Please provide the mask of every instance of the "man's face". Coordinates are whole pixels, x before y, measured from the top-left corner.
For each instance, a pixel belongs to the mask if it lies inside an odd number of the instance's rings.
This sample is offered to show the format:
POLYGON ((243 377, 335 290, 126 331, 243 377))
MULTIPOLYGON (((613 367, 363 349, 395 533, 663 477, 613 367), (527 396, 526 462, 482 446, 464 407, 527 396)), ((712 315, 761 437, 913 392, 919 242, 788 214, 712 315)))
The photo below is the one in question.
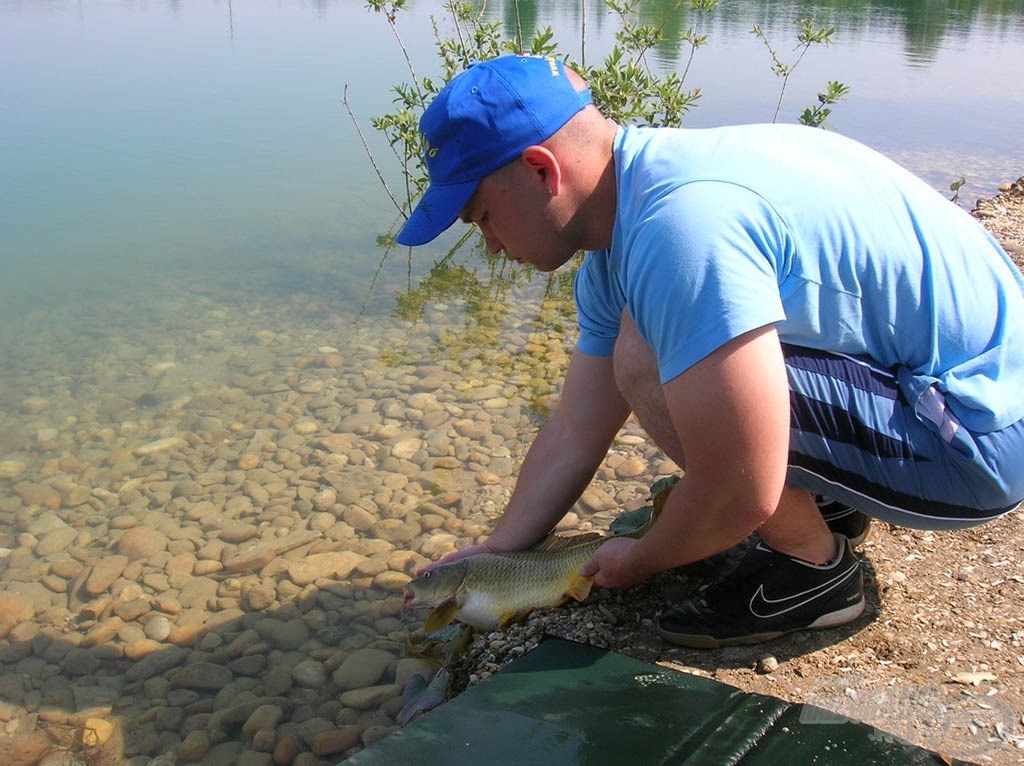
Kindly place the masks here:
POLYGON ((509 260, 530 265, 544 272, 555 270, 571 258, 577 248, 566 242, 566 236, 557 222, 553 197, 539 176, 519 161, 515 161, 483 179, 459 216, 462 221, 476 225, 483 236, 489 252, 498 253, 503 252, 509 260))

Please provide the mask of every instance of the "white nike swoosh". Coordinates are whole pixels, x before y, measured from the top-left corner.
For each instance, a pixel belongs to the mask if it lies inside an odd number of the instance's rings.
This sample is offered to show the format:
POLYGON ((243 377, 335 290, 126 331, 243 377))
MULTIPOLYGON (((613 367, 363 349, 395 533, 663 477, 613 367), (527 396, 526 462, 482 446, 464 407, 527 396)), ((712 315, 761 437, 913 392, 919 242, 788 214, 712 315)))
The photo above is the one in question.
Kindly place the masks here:
POLYGON ((859 561, 854 561, 847 569, 839 573, 831 579, 810 589, 779 599, 772 599, 765 596, 763 582, 751 598, 749 605, 750 612, 756 617, 764 619, 776 617, 803 606, 837 588, 860 567, 859 561))

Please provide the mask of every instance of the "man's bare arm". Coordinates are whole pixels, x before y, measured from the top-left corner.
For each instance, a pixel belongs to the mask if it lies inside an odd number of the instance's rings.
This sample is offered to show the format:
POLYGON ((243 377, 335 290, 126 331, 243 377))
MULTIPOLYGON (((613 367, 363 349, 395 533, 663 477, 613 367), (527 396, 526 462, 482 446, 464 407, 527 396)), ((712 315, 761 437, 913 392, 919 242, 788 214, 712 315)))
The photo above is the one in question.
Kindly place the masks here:
POLYGON ((549 532, 580 496, 593 477, 615 436, 629 414, 629 406, 619 392, 614 378, 612 357, 595 357, 575 351, 570 361, 559 403, 551 417, 541 428, 524 461, 510 502, 487 542, 488 546, 496 550, 517 550, 531 545, 549 532))
POLYGON ((788 381, 776 331, 770 326, 754 330, 734 339, 664 386, 666 404, 687 458, 686 473, 671 493, 654 528, 638 541, 623 539, 607 542, 583 569, 604 587, 620 587, 635 584, 655 573, 718 553, 743 540, 774 512, 783 490, 787 465, 789 430, 788 381))
POLYGON ((511 500, 486 543, 466 547, 443 557, 421 571, 477 553, 525 549, 545 536, 558 522, 584 490, 607 453, 612 440, 631 411, 615 385, 612 358, 590 356, 577 351, 571 358, 559 403, 551 417, 540 429, 525 458, 511 500))

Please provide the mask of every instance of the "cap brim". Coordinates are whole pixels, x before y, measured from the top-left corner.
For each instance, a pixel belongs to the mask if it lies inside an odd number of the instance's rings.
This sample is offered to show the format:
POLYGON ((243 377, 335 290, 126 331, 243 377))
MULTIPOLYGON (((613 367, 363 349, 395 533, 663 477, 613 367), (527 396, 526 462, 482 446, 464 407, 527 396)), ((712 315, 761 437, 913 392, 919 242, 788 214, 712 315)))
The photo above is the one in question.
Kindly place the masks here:
POLYGON ((479 184, 479 179, 456 184, 440 185, 431 185, 420 199, 412 213, 396 237, 397 243, 407 246, 415 246, 425 244, 436 238, 453 224, 479 184))

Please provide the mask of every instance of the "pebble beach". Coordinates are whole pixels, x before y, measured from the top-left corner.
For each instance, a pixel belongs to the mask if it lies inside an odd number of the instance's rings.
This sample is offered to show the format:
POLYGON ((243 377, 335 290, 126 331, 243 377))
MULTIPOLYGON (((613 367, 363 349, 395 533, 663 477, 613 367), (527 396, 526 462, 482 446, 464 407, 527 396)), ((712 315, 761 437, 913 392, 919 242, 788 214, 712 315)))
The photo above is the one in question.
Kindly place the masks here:
MULTIPOLYGON (((402 588, 423 564, 481 537, 504 506, 519 463, 554 394, 571 346, 571 305, 538 295, 509 301, 499 338, 483 340, 458 301, 434 305, 416 322, 380 317, 360 322, 309 305, 309 296, 256 300, 232 309, 195 296, 176 303, 163 292, 119 304, 110 318, 67 305, 5 325, 2 339, 8 352, 0 394, 0 757, 7 766, 99 764, 333 764, 397 729, 407 680, 436 666, 403 653, 404 640, 422 621, 403 609, 402 588), (134 311, 146 320, 114 332, 103 327, 134 311)), ((673 470, 632 423, 624 429, 595 482, 562 527, 594 529, 647 498, 651 475, 673 470)))

